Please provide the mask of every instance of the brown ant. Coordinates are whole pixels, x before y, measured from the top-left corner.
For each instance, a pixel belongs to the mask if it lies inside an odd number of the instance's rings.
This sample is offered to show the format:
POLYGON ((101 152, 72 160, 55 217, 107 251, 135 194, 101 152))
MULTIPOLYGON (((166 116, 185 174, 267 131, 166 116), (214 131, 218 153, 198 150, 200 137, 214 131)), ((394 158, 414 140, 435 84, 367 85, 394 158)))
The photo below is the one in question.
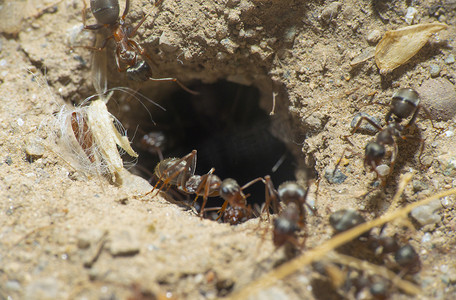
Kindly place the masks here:
POLYGON ((361 116, 353 129, 352 128, 351 134, 357 131, 360 127, 363 120, 365 120, 379 131, 374 141, 369 142, 365 148, 365 154, 364 163, 365 167, 369 167, 371 171, 375 171, 378 177, 382 178, 384 175, 379 172, 377 168, 386 154, 386 150, 385 146, 388 145, 393 147, 392 153, 390 161, 389 173, 391 173, 398 154, 398 147, 395 138, 399 138, 406 139, 402 134, 403 131, 414 123, 421 107, 419 95, 415 90, 408 88, 401 88, 395 94, 394 92, 389 110, 385 117, 386 124, 385 128, 380 126, 373 120, 366 116, 361 116), (404 119, 411 117, 406 125, 401 124, 404 119))
MULTIPOLYGON (((125 8, 121 17, 119 19, 119 4, 118 0, 90 0, 91 11, 99 24, 86 25, 86 10, 87 6, 85 0, 82 14, 84 29, 93 30, 98 30, 104 27, 110 29, 111 35, 105 39, 100 47, 92 47, 86 46, 85 48, 96 51, 100 51, 104 49, 110 39, 114 40, 116 46, 115 57, 117 68, 120 73, 126 71, 129 78, 136 81, 144 81, 148 80, 155 81, 171 81, 175 82, 189 93, 198 94, 183 85, 180 81, 175 78, 152 78, 152 73, 150 64, 140 57, 143 57, 152 62, 151 58, 139 44, 132 40, 137 31, 142 25, 149 14, 146 14, 136 26, 132 28, 124 22, 129 10, 130 0, 126 0, 125 8)), ((154 5, 157 6, 164 0, 158 0, 154 5)))
POLYGON ((212 173, 216 170, 213 167, 206 175, 195 175, 197 150, 193 151, 181 158, 169 158, 162 161, 156 165, 154 173, 158 180, 151 193, 160 185, 159 190, 168 185, 176 186, 179 190, 187 194, 196 194, 195 202, 198 196, 203 196, 203 202, 200 213, 201 216, 204 212, 208 197, 213 197, 220 196, 225 201, 220 210, 220 216, 224 213, 227 208, 228 204, 232 207, 225 216, 225 220, 232 224, 236 224, 248 219, 252 215, 251 210, 246 201, 247 196, 242 191, 250 185, 264 179, 260 178, 251 181, 242 187, 233 179, 229 178, 222 181, 218 176, 212 173))

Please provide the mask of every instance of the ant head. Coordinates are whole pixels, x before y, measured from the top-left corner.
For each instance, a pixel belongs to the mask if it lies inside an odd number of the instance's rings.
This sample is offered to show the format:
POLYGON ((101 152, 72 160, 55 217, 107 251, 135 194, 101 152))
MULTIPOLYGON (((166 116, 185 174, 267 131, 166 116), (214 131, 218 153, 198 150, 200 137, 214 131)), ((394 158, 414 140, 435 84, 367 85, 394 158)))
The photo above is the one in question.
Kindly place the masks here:
POLYGON ((137 60, 136 64, 135 65, 128 68, 127 68, 126 72, 127 76, 130 80, 141 82, 148 80, 152 75, 150 66, 143 60, 137 60))
POLYGON ((412 115, 419 105, 420 101, 419 95, 415 90, 408 88, 401 88, 393 95, 391 105, 391 112, 400 119, 404 119, 412 115))
POLYGON ((305 201, 306 196, 307 192, 303 187, 299 185, 295 182, 286 182, 281 184, 278 189, 278 194, 280 199, 285 203, 304 203, 305 201))
POLYGON ((237 181, 231 178, 226 178, 228 179, 223 180, 220 185, 220 196, 225 200, 229 199, 241 192, 241 189, 237 181))
POLYGON ((410 269, 410 271, 418 271, 420 266, 420 260, 419 256, 415 250, 411 245, 407 244, 407 245, 403 246, 398 250, 396 252, 394 257, 397 264, 402 267, 410 269))
POLYGON ((118 0, 91 0, 90 2, 91 10, 94 16, 99 23, 105 25, 112 25, 116 23, 119 17, 119 4, 118 0))
MULTIPOLYGON (((376 142, 370 142, 366 145, 365 152, 365 161, 367 162, 374 162, 377 164, 379 163, 381 159, 385 156, 386 151, 384 145, 381 144, 376 142)), ((368 163, 368 166, 372 164, 368 163)))

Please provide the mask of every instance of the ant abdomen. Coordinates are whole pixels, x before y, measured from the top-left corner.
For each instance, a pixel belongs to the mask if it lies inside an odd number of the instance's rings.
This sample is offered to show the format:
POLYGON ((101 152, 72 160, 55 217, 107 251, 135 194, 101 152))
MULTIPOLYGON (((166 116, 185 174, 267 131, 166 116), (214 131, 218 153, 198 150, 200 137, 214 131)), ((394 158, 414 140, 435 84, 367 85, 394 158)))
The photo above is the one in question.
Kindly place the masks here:
POLYGON ((401 88, 393 95, 391 104, 392 108, 392 112, 401 119, 405 119, 414 113, 419 104, 420 100, 418 93, 414 90, 409 88, 401 88))
POLYGON ((111 25, 116 23, 118 19, 120 9, 118 0, 91 0, 90 2, 91 10, 93 14, 97 21, 101 24, 107 24, 111 25))

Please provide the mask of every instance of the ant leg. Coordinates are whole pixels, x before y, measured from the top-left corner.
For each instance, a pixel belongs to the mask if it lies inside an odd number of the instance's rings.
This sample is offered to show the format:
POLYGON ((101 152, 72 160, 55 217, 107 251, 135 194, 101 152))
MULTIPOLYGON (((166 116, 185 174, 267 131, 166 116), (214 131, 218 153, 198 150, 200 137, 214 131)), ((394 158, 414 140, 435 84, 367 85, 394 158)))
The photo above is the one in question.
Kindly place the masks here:
POLYGON ((97 30, 105 26, 101 24, 86 25, 86 15, 87 5, 85 0, 83 2, 84 5, 82 10, 82 14, 83 28, 89 30, 97 30))
POLYGON ((351 134, 352 134, 358 130, 361 125, 362 121, 364 120, 371 124, 374 127, 379 131, 383 130, 382 129, 382 127, 380 126, 370 118, 365 116, 361 116, 360 118, 353 129, 351 130, 351 134))
MULTIPOLYGON (((188 88, 176 78, 155 78, 149 77, 148 79, 152 81, 172 81, 177 83, 182 89, 191 94, 195 95, 199 95, 199 92, 194 91, 188 88)), ((151 57, 147 54, 143 48, 134 41, 129 39, 128 44, 134 48, 139 53, 144 56, 150 61, 152 62, 152 61, 151 57)))
POLYGON ((107 44, 110 39, 114 37, 112 35, 108 37, 103 41, 103 42, 100 47, 86 46, 77 45, 75 46, 71 46, 71 50, 73 48, 84 48, 89 50, 94 51, 100 52, 103 51, 107 44))
POLYGON ((197 150, 192 150, 192 152, 183 157, 182 160, 186 162, 185 166, 183 168, 183 176, 181 176, 181 178, 179 182, 179 184, 185 191, 185 184, 192 175, 194 175, 196 168, 196 160, 197 150))
POLYGON ((118 71, 118 72, 122 72, 125 71, 125 68, 122 68, 120 62, 119 58, 120 56, 120 48, 116 47, 116 50, 115 59, 118 71))
POLYGON ((128 0, 126 0, 125 8, 123 13, 121 17, 121 20, 124 21, 129 11, 130 1, 128 0))
POLYGON ((421 139, 420 144, 420 150, 418 158, 419 162, 420 165, 423 170, 426 169, 426 166, 422 163, 421 158, 423 154, 425 146, 425 139, 421 139))
POLYGON ((277 192, 274 187, 271 179, 269 175, 264 176, 265 192, 265 205, 263 209, 263 214, 266 209, 268 220, 270 219, 269 210, 270 205, 271 207, 271 201, 273 210, 274 213, 278 213, 279 209, 278 208, 278 201, 277 192))
POLYGON ((398 147, 396 142, 394 142, 393 144, 392 157, 391 155, 390 165, 390 169, 389 174, 391 174, 393 170, 395 162, 397 158, 398 151, 398 147))
MULTIPOLYGON (((143 23, 150 14, 151 13, 149 13, 145 15, 135 28, 133 28, 133 30, 126 35, 129 37, 129 38, 134 36, 139 28, 140 28, 143 23)), ((153 5, 156 7, 164 0, 159 0, 153 5)), ((126 15, 125 11, 123 17, 122 15, 122 19, 123 21, 126 15)), ((128 0, 127 3, 129 2, 128 0)))
POLYGON ((386 115, 385 118, 386 123, 389 124, 390 119, 393 112, 391 108, 386 115))
POLYGON ((433 122, 432 119, 431 113, 430 112, 427 108, 423 106, 419 106, 416 111, 409 123, 404 127, 407 127, 412 123, 412 119, 414 122, 414 117, 416 120, 416 118, 415 114, 419 114, 416 112, 420 109, 421 109, 425 112, 426 116, 430 121, 432 126, 434 129, 439 131, 439 133, 435 136, 437 137, 445 128, 440 127, 436 127, 433 122))
POLYGON ((191 94, 195 95, 199 95, 200 93, 196 91, 194 91, 188 88, 176 78, 155 78, 149 77, 149 80, 154 81, 171 81, 177 83, 182 89, 191 94))
POLYGON ((260 178, 257 178, 253 180, 252 180, 244 185, 244 186, 241 187, 241 190, 243 190, 247 188, 257 182, 262 181, 264 182, 264 179, 262 177, 258 177, 260 178))
POLYGON ((344 149, 341 156, 340 157, 336 164, 332 173, 333 178, 334 177, 337 170, 345 154, 346 150, 346 148, 344 148, 344 149))
POLYGON ((222 206, 218 212, 219 214, 218 218, 215 220, 217 221, 222 217, 224 212, 225 212, 226 208, 227 208, 228 202, 229 201, 225 200, 222 206))
POLYGON ((150 14, 149 12, 148 14, 144 15, 140 22, 127 34, 128 38, 130 38, 134 36, 139 28, 140 28, 146 19, 150 14))
POLYGON ((209 195, 210 186, 210 182, 209 178, 215 170, 213 167, 207 174, 203 176, 204 178, 200 184, 198 188, 195 193, 196 193, 197 197, 196 195, 194 202, 197 200, 198 196, 201 192, 201 190, 204 190, 203 197, 203 203, 201 207, 200 214, 201 219, 203 216, 204 211, 209 195))

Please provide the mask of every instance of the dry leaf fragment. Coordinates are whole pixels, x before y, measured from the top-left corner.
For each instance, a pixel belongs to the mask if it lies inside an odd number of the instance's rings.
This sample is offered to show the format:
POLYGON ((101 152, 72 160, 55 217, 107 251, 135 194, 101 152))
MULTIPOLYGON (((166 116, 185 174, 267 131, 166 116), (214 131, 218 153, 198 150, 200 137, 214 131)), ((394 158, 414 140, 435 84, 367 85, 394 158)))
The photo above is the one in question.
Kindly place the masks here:
POLYGON ((103 158, 106 162, 110 173, 114 175, 120 172, 123 167, 123 163, 116 145, 117 145, 126 151, 131 157, 138 157, 138 155, 131 147, 127 137, 122 135, 115 126, 113 122, 113 116, 108 111, 106 105, 107 100, 101 99, 97 99, 88 106, 86 111, 88 120, 87 121, 92 133, 93 138, 103 158))
POLYGON ((406 62, 418 52, 426 43, 431 36, 431 35, 449 27, 445 23, 434 22, 435 23, 412 25, 396 30, 387 31, 381 41, 377 44, 375 54, 375 60, 381 74, 385 74, 393 70, 406 62))

